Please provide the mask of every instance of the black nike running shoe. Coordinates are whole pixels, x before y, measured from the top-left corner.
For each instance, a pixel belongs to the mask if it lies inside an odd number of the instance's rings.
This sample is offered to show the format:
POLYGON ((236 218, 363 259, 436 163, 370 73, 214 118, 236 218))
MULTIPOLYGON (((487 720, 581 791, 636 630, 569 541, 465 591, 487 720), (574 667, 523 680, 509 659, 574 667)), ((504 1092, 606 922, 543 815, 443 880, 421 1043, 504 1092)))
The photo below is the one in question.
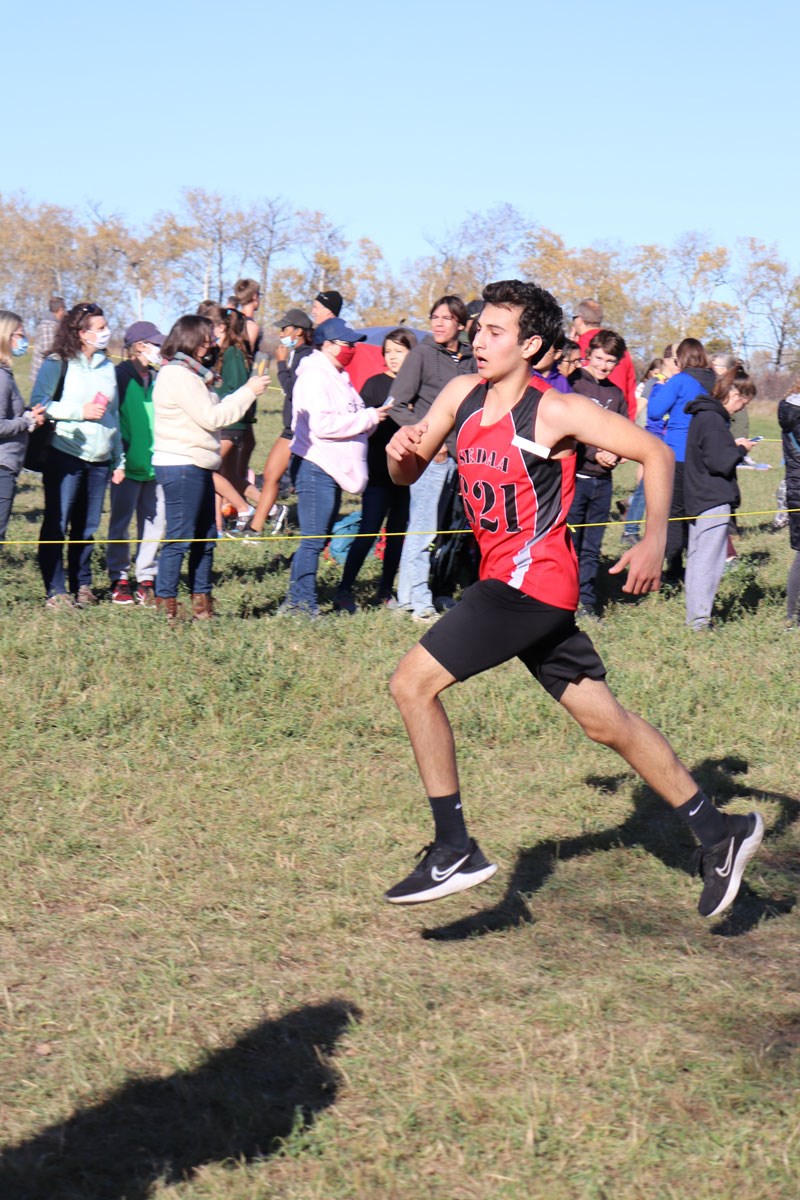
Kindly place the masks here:
POLYGON ((697 911, 704 917, 716 916, 730 906, 738 893, 743 873, 748 862, 756 852, 762 840, 764 832, 764 821, 758 813, 752 813, 746 816, 738 815, 729 816, 730 835, 712 847, 698 851, 694 872, 702 877, 704 884, 697 911))
POLYGON ((486 859, 474 839, 470 839, 467 849, 459 851, 448 846, 432 843, 419 852, 420 861, 410 875, 387 891, 384 896, 388 902, 398 904, 412 904, 430 901, 471 888, 485 881, 495 874, 497 866, 486 859))

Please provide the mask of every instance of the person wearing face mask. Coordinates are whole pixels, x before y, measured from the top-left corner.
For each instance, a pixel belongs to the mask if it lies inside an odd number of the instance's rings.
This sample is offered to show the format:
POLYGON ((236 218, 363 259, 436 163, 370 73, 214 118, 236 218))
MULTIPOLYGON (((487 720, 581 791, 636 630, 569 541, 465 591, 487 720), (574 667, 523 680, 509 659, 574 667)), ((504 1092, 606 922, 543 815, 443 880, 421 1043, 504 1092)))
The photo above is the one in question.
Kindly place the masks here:
POLYGON ((292 398, 298 368, 301 362, 312 353, 312 320, 303 310, 290 307, 277 323, 280 333, 280 341, 275 355, 278 379, 284 393, 283 418, 283 429, 270 451, 263 470, 263 481, 260 497, 254 513, 240 528, 230 531, 231 536, 248 540, 250 534, 259 537, 264 533, 267 520, 271 522, 267 532, 273 536, 279 535, 285 526, 289 510, 287 505, 278 502, 281 480, 289 465, 291 455, 290 444, 293 436, 292 425, 292 398))
POLYGON ((316 617, 319 613, 316 580, 318 560, 337 516, 343 490, 360 496, 367 483, 367 435, 387 416, 388 408, 366 408, 362 399, 351 385, 346 370, 353 357, 355 344, 362 339, 343 319, 334 316, 317 326, 314 335, 315 350, 299 365, 293 396, 292 478, 297 492, 301 540, 292 560, 289 589, 279 612, 316 617))
POLYGON ((128 358, 116 367, 120 415, 120 430, 126 457, 126 476, 120 483, 112 484, 107 555, 107 566, 111 583, 111 603, 118 606, 130 606, 137 603, 147 608, 155 608, 155 583, 158 555, 166 524, 163 490, 157 484, 152 463, 154 432, 154 410, 152 396, 164 336, 152 322, 137 321, 126 330, 124 341, 128 358), (129 539, 130 523, 136 515, 138 547, 135 566, 136 588, 132 589, 130 577, 131 564, 129 539))
POLYGON ((73 307, 61 321, 50 352, 36 376, 31 402, 44 404, 47 417, 55 421, 55 430, 43 472, 45 506, 38 556, 49 609, 84 607, 98 603, 92 589, 91 555, 93 535, 99 526, 109 478, 117 485, 125 478, 125 458, 119 426, 118 395, 114 366, 105 353, 111 336, 103 311, 97 304, 85 303, 73 307), (62 549, 69 528, 70 539, 67 557, 70 592, 67 591, 62 549))
MULTIPOLYGON (((246 527, 260 497, 258 489, 251 485, 248 478, 249 444, 248 429, 252 434, 252 424, 255 420, 256 404, 254 400, 248 413, 239 421, 220 431, 221 469, 214 474, 218 536, 236 536, 246 527), (235 529, 226 529, 226 519, 235 516, 235 529)), ((245 334, 245 318, 238 310, 224 307, 212 301, 203 301, 198 307, 198 314, 209 319, 213 324, 215 343, 203 364, 215 371, 217 377, 213 386, 221 400, 245 384, 252 369, 252 358, 245 334)))
MULTIPOLYGON (((368 482, 363 494, 362 517, 358 537, 351 543, 344 566, 342 577, 334 601, 334 610, 346 613, 355 613, 357 608, 353 594, 353 586, 360 570, 385 520, 387 537, 377 595, 378 604, 387 604, 391 598, 402 551, 402 536, 408 525, 409 503, 409 489, 393 483, 388 471, 386 447, 397 428, 390 414, 370 435, 367 451, 368 482)), ((417 336, 410 330, 399 327, 386 334, 381 349, 386 370, 369 378, 359 391, 367 407, 380 410, 387 402, 393 382, 406 357, 417 343, 417 336)))
POLYGON ((13 360, 27 353, 29 346, 21 318, 15 313, 0 309, 0 541, 5 539, 19 472, 23 466, 29 433, 45 420, 44 407, 40 404, 27 408, 14 378, 12 367, 13 360))
POLYGON ((166 507, 166 540, 160 555, 156 583, 156 603, 171 623, 178 615, 177 593, 183 560, 188 554, 188 577, 194 619, 203 620, 213 616, 212 591, 213 556, 216 534, 213 472, 220 471, 220 431, 230 423, 238 421, 268 385, 264 376, 250 376, 245 384, 221 400, 214 389, 218 377, 205 365, 214 343, 214 323, 208 318, 191 314, 178 319, 164 342, 162 352, 165 363, 160 369, 153 390, 155 417, 153 462, 158 483, 163 487, 166 507))
MULTIPOLYGON (((392 418, 398 425, 409 426, 423 420, 445 385, 456 376, 475 372, 475 362, 471 344, 462 340, 461 335, 468 320, 466 305, 457 295, 443 295, 430 308, 431 332, 407 356, 390 391, 394 402, 392 418)), ((409 532, 404 539, 398 577, 396 604, 389 605, 398 613, 407 613, 420 622, 430 622, 438 618, 430 586, 430 546, 433 531, 438 530, 438 509, 441 495, 455 468, 455 435, 451 434, 447 443, 440 450, 430 468, 410 488, 409 532)))

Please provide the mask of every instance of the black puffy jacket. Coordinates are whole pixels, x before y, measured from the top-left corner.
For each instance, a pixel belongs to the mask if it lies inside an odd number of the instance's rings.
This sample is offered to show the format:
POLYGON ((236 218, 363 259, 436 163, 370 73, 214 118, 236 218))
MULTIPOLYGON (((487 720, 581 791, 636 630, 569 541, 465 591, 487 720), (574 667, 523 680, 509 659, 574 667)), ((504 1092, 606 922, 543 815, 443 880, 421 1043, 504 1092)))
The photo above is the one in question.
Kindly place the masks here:
POLYGON ((740 502, 740 494, 736 478, 736 468, 746 454, 746 449, 736 443, 730 431, 730 416, 720 401, 707 395, 701 395, 686 405, 683 411, 691 417, 687 436, 684 475, 684 500, 687 513, 694 516, 721 505, 729 504, 734 510, 740 502))
POLYGON ((795 394, 779 402, 778 419, 781 427, 786 479, 788 507, 796 507, 800 502, 800 394, 795 394))

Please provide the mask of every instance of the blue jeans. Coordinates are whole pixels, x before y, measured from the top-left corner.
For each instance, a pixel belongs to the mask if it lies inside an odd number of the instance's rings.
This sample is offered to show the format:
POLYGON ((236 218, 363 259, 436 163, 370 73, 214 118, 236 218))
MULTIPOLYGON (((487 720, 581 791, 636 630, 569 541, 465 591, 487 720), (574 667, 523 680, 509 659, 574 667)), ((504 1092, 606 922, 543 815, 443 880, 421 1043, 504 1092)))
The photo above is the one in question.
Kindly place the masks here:
POLYGON ((644 478, 642 478, 637 485, 632 495, 628 510, 626 523, 623 530, 623 536, 641 538, 644 534, 644 526, 642 522, 645 512, 644 478))
POLYGON ((595 612, 597 607, 596 580, 599 567, 600 552, 605 531, 605 523, 609 518, 612 495, 612 480, 610 475, 602 478, 576 477, 575 494, 567 520, 569 525, 587 524, 591 527, 576 529, 572 536, 579 562, 580 604, 590 612, 595 612))
POLYGON ((316 577, 319 558, 338 514, 341 498, 341 489, 333 477, 309 460, 296 456, 292 459, 291 472, 297 495, 297 510, 302 538, 292 560, 288 593, 285 602, 286 610, 299 609, 317 616, 318 608, 316 577))
POLYGON ((106 557, 108 573, 112 584, 119 579, 128 579, 131 565, 130 545, 128 541, 131 521, 135 514, 138 546, 136 555, 135 570, 137 583, 154 582, 157 572, 157 562, 165 527, 165 508, 163 492, 155 480, 141 481, 126 478, 122 483, 111 486, 111 500, 108 533, 109 542, 106 557))
POLYGON ((212 471, 190 464, 185 465, 155 466, 156 480, 163 490, 166 510, 166 539, 159 557, 155 594, 163 599, 177 596, 180 574, 184 556, 188 553, 188 581, 191 594, 211 594, 214 546, 216 538, 215 499, 212 471))
POLYGON ((398 603, 418 614, 433 608, 433 598, 429 587, 430 559, 429 547, 438 528, 438 505, 444 485, 456 468, 454 460, 450 456, 442 463, 431 462, 421 477, 410 488, 409 532, 404 540, 400 564, 397 593, 398 603))
POLYGON ((41 544, 38 549, 38 562, 48 597, 66 592, 63 556, 63 546, 69 526, 69 542, 67 557, 70 590, 77 595, 78 587, 92 585, 91 559, 93 547, 92 538, 99 526, 110 473, 110 462, 93 463, 50 447, 43 473, 45 500, 44 517, 40 535, 41 544), (74 542, 87 542, 83 546, 74 542))
POLYGON ((384 600, 390 596, 402 553, 403 538, 399 535, 407 529, 409 512, 409 488, 394 484, 388 486, 368 485, 362 496, 362 515, 359 536, 353 542, 348 552, 338 592, 350 593, 356 578, 388 513, 386 526, 387 534, 379 591, 379 597, 384 600), (373 533, 374 537, 362 536, 373 533))

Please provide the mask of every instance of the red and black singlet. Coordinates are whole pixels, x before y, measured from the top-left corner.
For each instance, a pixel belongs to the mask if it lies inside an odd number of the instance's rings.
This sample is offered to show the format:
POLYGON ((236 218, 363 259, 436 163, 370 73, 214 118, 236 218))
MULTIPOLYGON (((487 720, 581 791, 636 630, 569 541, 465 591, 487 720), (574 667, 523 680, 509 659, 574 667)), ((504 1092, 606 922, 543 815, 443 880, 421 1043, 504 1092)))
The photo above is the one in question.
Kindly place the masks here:
POLYGON ((577 559, 565 521, 574 495, 576 454, 560 459, 546 458, 546 449, 536 444, 535 434, 537 410, 542 393, 534 380, 512 410, 492 425, 480 425, 488 386, 483 382, 464 398, 456 413, 457 463, 465 511, 481 552, 480 579, 497 579, 540 601, 561 608, 575 610, 579 599, 577 559))

